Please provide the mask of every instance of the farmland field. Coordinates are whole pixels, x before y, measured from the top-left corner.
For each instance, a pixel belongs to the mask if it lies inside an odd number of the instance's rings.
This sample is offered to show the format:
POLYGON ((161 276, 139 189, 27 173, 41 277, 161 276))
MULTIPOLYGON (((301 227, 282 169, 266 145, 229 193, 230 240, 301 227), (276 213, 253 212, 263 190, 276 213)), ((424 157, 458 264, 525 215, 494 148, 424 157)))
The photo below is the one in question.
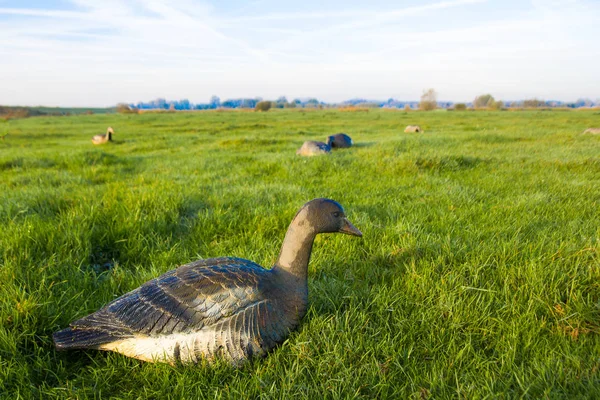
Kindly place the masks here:
POLYGON ((412 112, 372 110, 368 112, 277 110, 265 113, 219 112, 43 117, 0 122, 0 133, 8 132, 0 146, 0 398, 361 398, 600 397, 600 136, 579 134, 587 127, 600 126, 600 112, 412 112), (307 200, 325 196, 339 201, 364 238, 328 234, 317 237, 309 270, 310 308, 299 330, 267 357, 236 369, 223 364, 190 366, 155 365, 100 351, 55 352, 50 334, 159 274, 195 259, 229 255, 247 258, 269 267, 275 261, 289 221, 307 200), (294 154, 304 140, 323 140, 336 131, 349 133, 357 145, 324 157, 302 158, 294 154), (94 147, 89 138, 104 131, 113 126, 115 143, 94 147), (407 124, 420 124, 425 134, 404 134, 407 124))

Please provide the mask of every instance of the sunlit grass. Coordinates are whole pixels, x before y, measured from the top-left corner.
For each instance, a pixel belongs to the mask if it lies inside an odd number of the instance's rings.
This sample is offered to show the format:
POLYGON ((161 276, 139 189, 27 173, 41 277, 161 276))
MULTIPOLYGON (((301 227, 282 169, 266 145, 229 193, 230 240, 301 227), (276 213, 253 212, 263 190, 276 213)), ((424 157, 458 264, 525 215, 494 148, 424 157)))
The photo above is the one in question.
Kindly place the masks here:
POLYGON ((107 397, 129 398, 300 397, 318 398, 429 397, 600 397, 600 137, 579 134, 587 127, 600 125, 598 112, 349 112, 296 110, 264 113, 220 112, 128 115, 98 115, 11 120, 0 125, 8 134, 0 147, 0 398, 107 397), (301 205, 316 196, 337 199, 364 236, 362 240, 342 235, 321 235, 317 240, 309 270, 310 309, 299 331, 269 356, 236 370, 223 364, 180 367, 148 364, 103 351, 55 353, 50 334, 176 265, 200 258, 230 255, 247 258, 269 267, 274 262, 288 224, 301 205), (322 157, 302 158, 294 154, 304 140, 322 140, 336 132, 348 132, 357 146, 322 157), (93 147, 90 138, 109 127, 115 128, 114 144, 93 147), (420 124, 425 134, 403 134, 407 124, 420 124))

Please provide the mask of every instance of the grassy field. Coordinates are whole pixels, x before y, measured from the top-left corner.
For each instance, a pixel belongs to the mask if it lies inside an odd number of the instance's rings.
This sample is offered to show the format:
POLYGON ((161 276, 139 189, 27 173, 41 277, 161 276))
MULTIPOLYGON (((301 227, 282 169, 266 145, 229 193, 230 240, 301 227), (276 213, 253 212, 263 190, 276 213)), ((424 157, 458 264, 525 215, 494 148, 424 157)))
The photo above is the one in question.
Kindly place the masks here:
POLYGON ((600 112, 353 112, 295 111, 221 112, 31 118, 0 123, 10 133, 0 145, 0 398, 362 398, 600 397, 600 136, 580 135, 584 128, 600 125, 600 112), (330 197, 342 203, 351 221, 365 234, 363 240, 343 235, 319 235, 309 269, 310 308, 301 328, 269 356, 235 370, 224 364, 178 367, 143 363, 117 354, 94 351, 55 352, 50 334, 177 265, 201 258, 229 255, 247 258, 269 267, 275 260, 287 226, 300 206, 315 197, 330 197), (294 153, 304 140, 325 140, 327 134, 343 131, 351 135, 357 146, 325 157, 301 158, 294 153), (94 148, 89 138, 113 126, 116 143, 94 148), (406 124, 421 124, 426 134, 402 134, 406 124))

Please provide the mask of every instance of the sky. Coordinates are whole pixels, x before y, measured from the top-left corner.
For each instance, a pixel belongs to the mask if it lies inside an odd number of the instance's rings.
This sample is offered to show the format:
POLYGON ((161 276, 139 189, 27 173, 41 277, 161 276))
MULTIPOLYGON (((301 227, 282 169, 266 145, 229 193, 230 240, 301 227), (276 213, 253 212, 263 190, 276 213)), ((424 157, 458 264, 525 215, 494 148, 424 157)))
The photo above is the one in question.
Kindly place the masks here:
POLYGON ((600 48, 598 24, 600 20, 600 0, 370 0, 314 0, 294 1, 268 0, 0 0, 0 105, 111 106, 121 102, 133 103, 162 97, 171 100, 188 99, 194 103, 207 103, 213 94, 222 98, 261 97, 265 99, 314 97, 329 103, 353 98, 417 100, 425 89, 434 88, 440 101, 471 101, 477 95, 491 93, 496 99, 513 100, 537 97, 541 99, 571 101, 581 98, 600 99, 600 48))

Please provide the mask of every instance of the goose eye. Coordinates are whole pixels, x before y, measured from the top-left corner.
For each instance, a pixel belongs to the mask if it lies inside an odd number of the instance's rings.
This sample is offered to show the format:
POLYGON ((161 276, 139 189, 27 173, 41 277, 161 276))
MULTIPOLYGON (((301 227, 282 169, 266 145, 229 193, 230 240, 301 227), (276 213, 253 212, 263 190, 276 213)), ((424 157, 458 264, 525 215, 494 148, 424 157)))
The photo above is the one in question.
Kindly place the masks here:
POLYGON ((333 212, 333 216, 336 218, 339 218, 341 214, 339 211, 335 211, 337 212, 333 212))

